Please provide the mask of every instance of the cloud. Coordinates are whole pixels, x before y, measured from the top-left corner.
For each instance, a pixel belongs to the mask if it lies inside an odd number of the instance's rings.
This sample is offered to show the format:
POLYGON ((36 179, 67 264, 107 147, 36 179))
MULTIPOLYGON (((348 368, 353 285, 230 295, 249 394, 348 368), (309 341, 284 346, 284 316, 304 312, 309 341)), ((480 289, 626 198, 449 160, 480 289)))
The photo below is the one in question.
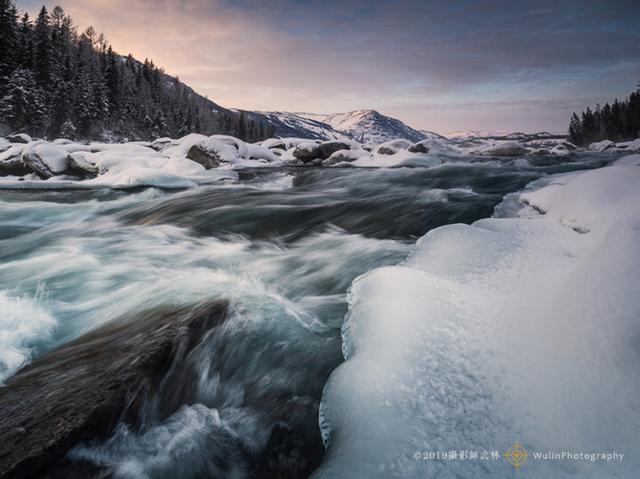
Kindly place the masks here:
MULTIPOLYGON (((347 0, 342 1, 174 0, 152 1, 140 0, 69 0, 61 5, 82 26, 92 25, 105 34, 117 51, 143 58, 147 57, 222 105, 250 109, 330 112, 372 107, 396 115, 417 127, 439 130, 483 127, 488 122, 500 129, 527 128, 564 129, 572 100, 592 100, 624 95, 636 84, 640 63, 640 4, 635 1, 598 1, 586 0, 518 2, 514 1, 383 1, 347 0), (537 102, 538 109, 506 109, 496 106, 527 101, 537 102), (545 101, 565 105, 565 109, 551 117, 545 101), (493 104, 492 108, 478 109, 481 104, 493 104), (606 79, 602 71, 614 72, 606 79)), ((27 7, 35 11, 38 4, 29 0, 27 7)))

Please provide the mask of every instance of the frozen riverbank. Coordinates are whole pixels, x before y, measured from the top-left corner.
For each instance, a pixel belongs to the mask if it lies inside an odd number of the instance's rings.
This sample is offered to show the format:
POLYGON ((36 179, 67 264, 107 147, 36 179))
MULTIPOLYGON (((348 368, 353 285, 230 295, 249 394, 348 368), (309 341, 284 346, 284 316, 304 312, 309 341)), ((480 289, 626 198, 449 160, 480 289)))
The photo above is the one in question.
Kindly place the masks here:
POLYGON ((637 372, 640 265, 640 154, 602 169, 553 177, 545 187, 519 196, 526 205, 515 218, 483 219, 471 225, 450 225, 432 230, 420 239, 404 265, 374 270, 355 280, 350 292, 350 310, 342 332, 346 362, 333 372, 324 392, 322 422, 330 451, 316 478, 463 477, 498 477, 514 473, 506 461, 483 460, 478 456, 465 460, 435 459, 428 454, 443 451, 505 451, 517 441, 531 451, 615 452, 625 454, 623 462, 549 461, 530 459, 520 470, 520 477, 633 477, 639 465, 636 450, 640 383, 637 372))

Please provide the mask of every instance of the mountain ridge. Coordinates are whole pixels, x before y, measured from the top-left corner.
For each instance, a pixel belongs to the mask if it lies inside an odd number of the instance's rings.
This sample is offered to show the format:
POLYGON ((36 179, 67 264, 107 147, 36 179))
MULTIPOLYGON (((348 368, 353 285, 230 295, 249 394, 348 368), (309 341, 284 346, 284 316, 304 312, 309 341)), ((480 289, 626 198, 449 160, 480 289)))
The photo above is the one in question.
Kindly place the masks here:
POLYGON ((417 142, 427 139, 445 139, 445 137, 431 131, 414 129, 398 119, 384 115, 373 109, 364 109, 338 113, 322 114, 318 113, 273 111, 269 112, 253 112, 260 120, 270 122, 275 128, 274 136, 283 137, 296 137, 321 140, 329 140, 350 139, 365 144, 377 144, 396 139, 405 139, 412 142, 417 142))

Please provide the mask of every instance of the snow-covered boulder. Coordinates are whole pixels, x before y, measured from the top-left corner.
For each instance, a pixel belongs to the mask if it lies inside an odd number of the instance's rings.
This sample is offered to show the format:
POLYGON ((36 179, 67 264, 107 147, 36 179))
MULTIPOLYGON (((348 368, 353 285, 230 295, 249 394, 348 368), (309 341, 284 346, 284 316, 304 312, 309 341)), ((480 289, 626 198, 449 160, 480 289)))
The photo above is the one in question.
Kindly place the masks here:
POLYGON ((76 152, 71 154, 70 153, 68 169, 73 176, 78 176, 82 178, 93 178, 97 176, 99 172, 98 166, 87 158, 92 154, 85 152, 76 152))
POLYGON ((293 156, 304 163, 308 163, 315 159, 321 158, 322 152, 321 154, 320 145, 315 142, 310 141, 298 144, 293 151, 293 156))
POLYGON ((362 149, 357 149, 353 150, 347 149, 337 150, 326 159, 322 161, 321 166, 331 166, 343 164, 349 164, 354 161, 356 161, 364 157, 371 157, 370 153, 362 149))
POLYGON ((490 156, 507 157, 511 157, 518 156, 526 154, 528 150, 524 146, 518 142, 514 141, 507 141, 498 144, 489 146, 481 150, 482 154, 490 156))
MULTIPOLYGON (((274 162, 280 160, 276 154, 276 150, 272 150, 266 147, 259 144, 246 144, 247 152, 247 159, 260 160, 264 160, 268 162, 274 162)), ((277 150, 281 152, 283 150, 277 150)))
POLYGON ((20 156, 18 155, 4 160, 0 160, 0 176, 22 176, 27 174, 32 173, 32 170, 25 166, 20 156))
POLYGON ((24 165, 43 178, 48 178, 62 174, 68 170, 69 164, 69 156, 68 152, 60 147, 44 142, 36 142, 28 145, 24 150, 22 154, 22 161, 24 165))
POLYGON ((415 143, 408 148, 408 151, 412 153, 417 153, 426 154, 429 152, 430 148, 428 144, 426 143, 429 141, 423 141, 415 143))
POLYGON ((412 143, 406 140, 400 139, 396 139, 381 144, 377 150, 377 154, 384 155, 393 155, 397 153, 401 150, 407 150, 411 147, 412 143))
POLYGON ((616 149, 620 151, 631 152, 640 152, 640 138, 639 138, 632 141, 616 143, 616 149))
POLYGON ((215 149, 211 149, 202 144, 194 144, 188 151, 186 156, 188 159, 201 165, 206 169, 216 168, 220 165, 221 159, 215 149))
POLYGON ((9 142, 14 143, 18 143, 27 144, 33 142, 32 138, 28 135, 24 133, 18 133, 16 134, 10 135, 6 137, 9 142))
POLYGON ((326 159, 330 157, 336 152, 343 150, 351 150, 352 145, 348 143, 340 141, 327 141, 320 144, 319 147, 322 157, 326 159))
POLYGON ((597 142, 596 142, 589 144, 588 149, 594 151, 601 152, 615 147, 615 143, 613 141, 609 140, 605 140, 597 142))

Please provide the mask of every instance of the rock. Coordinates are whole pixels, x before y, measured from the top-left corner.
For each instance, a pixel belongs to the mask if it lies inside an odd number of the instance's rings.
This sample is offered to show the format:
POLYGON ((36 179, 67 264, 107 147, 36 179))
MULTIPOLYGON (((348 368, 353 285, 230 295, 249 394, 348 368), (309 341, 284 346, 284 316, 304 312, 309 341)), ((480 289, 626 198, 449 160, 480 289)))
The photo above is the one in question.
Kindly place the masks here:
POLYGON ((95 178, 99 172, 99 168, 94 164, 86 160, 85 152, 77 152, 70 155, 68 169, 70 174, 77 176, 83 179, 91 178, 95 178))
MULTIPOLYGON (((0 393, 0 477, 42 477, 45 472, 48 477, 73 477, 70 472, 83 466, 75 462, 71 464, 65 456, 69 449, 80 442, 98 438, 106 438, 118 422, 126 417, 135 424, 136 416, 144 412, 135 410, 142 402, 140 398, 158 389, 160 381, 169 371, 179 369, 185 358, 207 331, 223 323, 226 317, 227 302, 209 301, 194 307, 173 307, 148 311, 131 318, 122 318, 109 323, 39 357, 8 380, 0 393)), ((165 397, 163 404, 166 414, 179 407, 182 388, 178 388, 175 403, 165 397)), ((95 466, 85 465, 85 470, 95 472, 95 466)), ((94 477, 83 474, 74 477, 94 477)))
POLYGON ((551 154, 550 150, 545 148, 540 148, 531 152, 532 155, 537 156, 547 156, 551 154))
POLYGON ((159 138, 151 142, 149 146, 154 150, 157 151, 161 151, 170 146, 171 146, 172 142, 171 138, 164 137, 163 138, 159 138))
POLYGON ((399 150, 406 150, 413 144, 407 140, 403 139, 394 139, 381 144, 377 149, 378 154, 387 155, 392 155, 398 153, 399 150))
POLYGON ((408 151, 412 153, 420 153, 425 154, 429 152, 429 147, 423 142, 419 142, 412 145, 408 148, 408 151))
POLYGON ((33 141, 31 137, 29 135, 22 133, 16 133, 18 134, 13 134, 6 137, 6 139, 12 143, 20 143, 25 144, 29 143, 33 141))
POLYGON ((323 159, 319 144, 311 142, 306 142, 300 144, 296 146, 293 152, 293 156, 298 159, 304 163, 310 162, 316 159, 323 159))
POLYGON ((377 153, 383 155, 394 155, 397 151, 396 149, 386 146, 382 146, 378 148, 377 153))
POLYGON ((327 159, 334 153, 341 150, 350 150, 350 145, 346 143, 338 141, 328 141, 320 144, 319 146, 323 159, 327 159))
POLYGON ((327 159, 322 161, 322 166, 332 166, 341 163, 350 163, 357 160, 365 155, 369 157, 369 153, 364 150, 346 150, 339 150, 335 152, 327 159))
POLYGON ((22 161, 24 165, 44 179, 65 173, 68 169, 70 156, 67 151, 59 147, 44 142, 40 142, 26 147, 22 154, 22 161))
POLYGON ((568 141, 564 141, 562 144, 569 150, 574 151, 578 149, 578 146, 568 141))
POLYGON ((220 164, 221 160, 220 156, 214 151, 207 149, 200 145, 197 144, 192 146, 189 150, 187 154, 187 158, 193 161, 202 165, 207 169, 217 168, 220 164))
POLYGON ((0 176, 21 176, 34 172, 24 164, 19 154, 18 156, 12 157, 2 161, 0 161, 0 176))
POLYGON ((482 152, 487 155, 494 156, 505 157, 509 157, 520 156, 526 154, 528 150, 518 142, 505 142, 500 144, 486 148, 482 152))
POLYGON ((269 139, 262 142, 262 146, 264 146, 268 148, 273 150, 274 149, 287 150, 288 146, 286 142, 280 139, 269 139))

